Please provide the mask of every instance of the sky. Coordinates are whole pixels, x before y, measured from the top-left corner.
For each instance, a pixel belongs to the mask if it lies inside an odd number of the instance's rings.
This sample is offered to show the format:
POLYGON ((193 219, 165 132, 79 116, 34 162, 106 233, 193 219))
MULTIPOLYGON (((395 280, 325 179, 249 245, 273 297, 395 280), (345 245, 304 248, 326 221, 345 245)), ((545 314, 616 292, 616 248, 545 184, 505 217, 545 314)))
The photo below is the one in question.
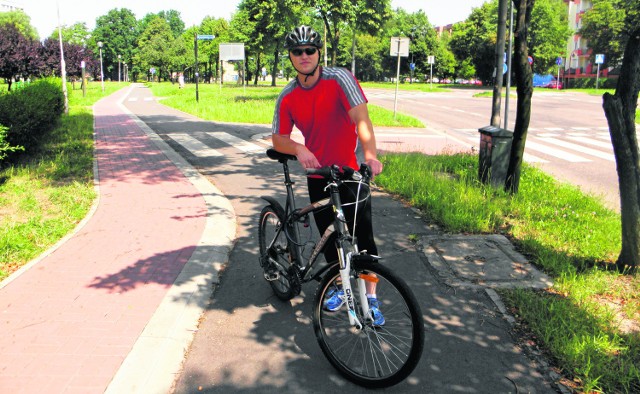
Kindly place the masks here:
MULTIPOLYGON (((96 19, 100 16, 107 14, 109 10, 116 8, 128 8, 135 14, 137 19, 141 19, 148 13, 156 13, 160 11, 173 9, 179 12, 187 28, 199 24, 205 16, 229 19, 236 8, 240 0, 133 0, 103 0, 99 1, 59 0, 11 0, 12 3, 21 4, 41 38, 49 36, 58 25, 58 6, 61 25, 69 26, 79 22, 84 22, 90 30, 94 28, 96 19)), ((427 15, 431 23, 437 26, 462 21, 471 13, 472 8, 478 7, 487 0, 391 0, 392 8, 402 8, 409 12, 414 12, 422 9, 427 15)))

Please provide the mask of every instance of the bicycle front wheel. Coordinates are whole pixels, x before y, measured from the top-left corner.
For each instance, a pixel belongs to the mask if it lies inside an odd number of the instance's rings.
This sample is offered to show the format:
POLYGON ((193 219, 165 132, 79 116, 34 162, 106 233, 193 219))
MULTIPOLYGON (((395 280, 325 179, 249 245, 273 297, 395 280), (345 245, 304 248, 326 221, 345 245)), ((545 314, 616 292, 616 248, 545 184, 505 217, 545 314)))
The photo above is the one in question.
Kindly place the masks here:
POLYGON ((381 388, 391 386, 405 379, 416 367, 421 356, 424 344, 423 318, 418 302, 406 283, 386 267, 376 262, 364 261, 352 262, 351 277, 353 293, 358 295, 357 278, 375 278, 379 311, 385 317, 377 322, 370 318, 362 316, 359 296, 354 296, 356 315, 364 327, 360 330, 350 325, 345 304, 336 311, 336 304, 328 301, 340 285, 340 277, 337 265, 328 271, 319 285, 313 305, 313 321, 316 337, 323 352, 332 365, 349 380, 359 385, 369 388, 381 388))
POLYGON ((270 206, 265 206, 261 212, 258 231, 259 241, 260 262, 267 279, 275 294, 280 299, 286 301, 291 299, 296 295, 291 282, 289 271, 292 260, 292 255, 290 252, 290 245, 282 228, 284 219, 270 206))

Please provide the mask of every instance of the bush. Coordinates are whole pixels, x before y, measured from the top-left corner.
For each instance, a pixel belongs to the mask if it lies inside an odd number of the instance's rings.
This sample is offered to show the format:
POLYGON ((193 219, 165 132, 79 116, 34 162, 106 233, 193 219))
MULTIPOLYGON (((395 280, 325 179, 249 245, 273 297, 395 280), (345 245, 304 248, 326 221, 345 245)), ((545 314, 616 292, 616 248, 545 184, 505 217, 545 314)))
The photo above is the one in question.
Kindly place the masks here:
POLYGON ((9 128, 2 126, 0 123, 0 168, 2 162, 7 156, 9 153, 14 152, 20 150, 24 150, 24 147, 20 146, 11 146, 6 140, 6 136, 9 128))
POLYGON ((609 78, 600 78, 598 79, 591 77, 587 78, 581 78, 571 79, 569 83, 569 88, 587 89, 592 89, 596 88, 596 82, 598 82, 598 88, 605 89, 615 89, 618 80, 617 77, 609 78))
POLYGON ((6 142, 13 146, 22 146, 28 151, 37 146, 40 137, 54 129, 64 109, 64 97, 61 91, 59 79, 47 78, 32 83, 19 90, 0 95, 0 123, 8 128, 6 142))

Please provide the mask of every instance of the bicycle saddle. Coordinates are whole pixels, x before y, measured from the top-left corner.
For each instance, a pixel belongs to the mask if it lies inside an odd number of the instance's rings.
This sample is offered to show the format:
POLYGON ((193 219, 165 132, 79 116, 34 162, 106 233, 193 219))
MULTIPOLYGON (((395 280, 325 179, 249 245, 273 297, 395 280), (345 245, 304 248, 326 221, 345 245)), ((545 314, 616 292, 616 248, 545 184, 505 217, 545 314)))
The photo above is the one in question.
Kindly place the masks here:
POLYGON ((269 148, 266 153, 269 158, 275 160, 280 161, 278 162, 282 163, 288 160, 297 160, 296 156, 279 152, 272 148, 269 148))

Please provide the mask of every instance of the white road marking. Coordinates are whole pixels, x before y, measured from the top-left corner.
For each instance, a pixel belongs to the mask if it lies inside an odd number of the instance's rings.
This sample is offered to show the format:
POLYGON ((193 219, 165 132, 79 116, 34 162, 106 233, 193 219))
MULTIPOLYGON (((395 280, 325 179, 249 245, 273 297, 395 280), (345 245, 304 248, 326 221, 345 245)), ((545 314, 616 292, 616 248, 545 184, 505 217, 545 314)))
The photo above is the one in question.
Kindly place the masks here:
POLYGON ((167 135, 194 155, 198 157, 219 157, 224 155, 216 150, 203 143, 189 134, 181 133, 173 133, 167 135))
POLYGON ((224 132, 208 132, 207 134, 228 144, 246 153, 264 152, 264 148, 260 146, 229 134, 224 132))

